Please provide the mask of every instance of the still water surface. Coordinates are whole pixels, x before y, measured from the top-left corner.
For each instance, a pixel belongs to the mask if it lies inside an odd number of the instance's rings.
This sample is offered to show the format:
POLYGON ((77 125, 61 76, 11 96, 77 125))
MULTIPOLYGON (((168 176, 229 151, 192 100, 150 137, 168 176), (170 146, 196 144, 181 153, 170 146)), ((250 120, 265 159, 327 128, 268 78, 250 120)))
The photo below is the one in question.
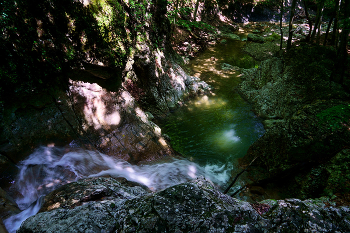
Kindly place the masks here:
POLYGON ((260 137, 264 132, 263 126, 257 117, 250 111, 250 107, 240 96, 235 89, 240 82, 240 74, 239 69, 223 69, 228 64, 242 68, 251 68, 258 65, 252 58, 242 52, 242 48, 245 42, 232 40, 228 40, 225 44, 219 43, 215 46, 209 48, 196 58, 189 63, 188 67, 192 73, 191 75, 198 77, 209 84, 214 88, 213 94, 199 97, 189 102, 168 117, 161 125, 162 131, 170 137, 173 147, 190 160, 204 167, 213 165, 220 166, 229 173, 233 169, 237 158, 244 156, 250 145, 260 137))

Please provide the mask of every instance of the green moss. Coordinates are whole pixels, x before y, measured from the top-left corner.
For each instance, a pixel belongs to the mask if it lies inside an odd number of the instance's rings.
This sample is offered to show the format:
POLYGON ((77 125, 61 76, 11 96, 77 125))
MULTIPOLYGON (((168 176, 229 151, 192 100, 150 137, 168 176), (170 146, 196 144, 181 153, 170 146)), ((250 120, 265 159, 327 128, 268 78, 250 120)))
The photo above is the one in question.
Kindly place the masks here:
POLYGON ((332 107, 325 110, 316 115, 320 120, 321 124, 324 124, 328 125, 328 129, 332 129, 334 131, 338 130, 345 126, 348 126, 350 123, 350 105, 339 105, 332 107))
POLYGON ((265 38, 265 41, 277 41, 275 40, 279 41, 281 38, 281 36, 274 32, 273 31, 272 35, 269 36, 265 38))
POLYGON ((350 163, 350 151, 348 150, 344 150, 336 155, 331 161, 328 166, 327 169, 330 174, 330 175, 327 181, 327 186, 324 191, 324 195, 331 197, 336 193, 348 193, 350 190, 350 169, 349 171, 350 163))

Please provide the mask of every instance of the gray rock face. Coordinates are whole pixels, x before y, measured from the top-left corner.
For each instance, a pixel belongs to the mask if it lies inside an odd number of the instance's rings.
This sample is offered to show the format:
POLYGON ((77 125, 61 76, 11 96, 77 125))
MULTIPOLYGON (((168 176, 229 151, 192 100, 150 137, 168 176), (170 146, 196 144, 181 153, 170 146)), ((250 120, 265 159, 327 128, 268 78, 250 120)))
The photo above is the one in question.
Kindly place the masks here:
POLYGON ((302 231, 307 232, 346 232, 350 230, 350 223, 349 219, 350 209, 346 207, 335 208, 325 200, 308 200, 302 201, 297 199, 279 200, 266 200, 260 203, 253 204, 235 199, 221 193, 209 182, 201 177, 191 182, 173 186, 157 193, 141 196, 135 196, 131 199, 125 199, 115 196, 105 200, 91 201, 72 209, 68 208, 58 208, 47 212, 43 212, 31 217, 24 222, 18 232, 144 232, 298 232, 302 231))
MULTIPOLYGON (((208 84, 195 77, 189 76, 178 64, 166 59, 164 53, 157 52, 155 55, 155 59, 148 54, 138 58, 135 58, 135 62, 133 71, 136 75, 130 82, 135 86, 142 87, 143 91, 142 95, 133 95, 135 99, 139 99, 139 103, 146 109, 158 116, 165 116, 168 112, 173 110, 182 103, 183 99, 193 96, 210 92, 211 88, 208 84)), ((131 94, 130 88, 128 88, 131 94)))

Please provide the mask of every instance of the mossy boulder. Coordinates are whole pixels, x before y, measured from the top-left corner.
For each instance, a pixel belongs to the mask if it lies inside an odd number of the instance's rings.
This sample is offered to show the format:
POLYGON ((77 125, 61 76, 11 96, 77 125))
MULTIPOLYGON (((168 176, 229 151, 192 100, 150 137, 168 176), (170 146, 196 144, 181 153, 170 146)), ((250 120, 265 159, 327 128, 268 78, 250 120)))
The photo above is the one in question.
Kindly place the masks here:
POLYGON ((247 39, 249 41, 251 41, 257 43, 264 43, 265 41, 264 37, 261 36, 257 34, 248 34, 247 39))

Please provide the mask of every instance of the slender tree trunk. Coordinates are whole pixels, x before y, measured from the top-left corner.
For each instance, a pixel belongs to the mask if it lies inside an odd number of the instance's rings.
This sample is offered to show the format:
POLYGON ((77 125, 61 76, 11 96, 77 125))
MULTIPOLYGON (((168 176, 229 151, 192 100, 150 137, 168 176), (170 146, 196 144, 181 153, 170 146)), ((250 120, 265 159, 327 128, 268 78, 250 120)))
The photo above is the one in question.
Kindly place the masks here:
POLYGON ((316 44, 319 44, 320 42, 320 36, 322 28, 322 23, 321 25, 322 20, 322 16, 321 14, 320 22, 319 22, 317 31, 316 44))
POLYGON ((309 25, 309 33, 306 38, 306 42, 309 42, 311 37, 312 29, 312 22, 310 16, 308 12, 306 1, 307 0, 303 0, 303 2, 305 10, 306 17, 308 21, 309 25))
POLYGON ((282 50, 283 46, 283 30, 282 25, 283 27, 283 22, 284 6, 284 0, 281 0, 281 10, 280 14, 281 12, 280 23, 280 31, 281 35, 280 46, 280 50, 282 50))
POLYGON ((195 7, 194 12, 193 22, 196 22, 197 13, 199 5, 200 0, 197 0, 196 3, 195 7))
POLYGON ((178 10, 179 0, 176 0, 175 11, 174 24, 175 26, 177 21, 178 15, 178 10))
POLYGON ((333 32, 332 36, 331 45, 334 45, 336 48, 336 41, 338 33, 338 28, 339 12, 339 8, 342 3, 342 0, 338 0, 336 6, 335 11, 336 13, 334 21, 333 32))
POLYGON ((335 13, 330 19, 328 24, 325 36, 323 45, 326 46, 327 44, 327 40, 329 33, 330 28, 334 18, 335 13))
POLYGON ((293 0, 292 3, 291 9, 291 13, 289 23, 289 32, 287 44, 287 50, 291 48, 291 44, 293 33, 293 20, 295 11, 296 1, 297 0, 293 0))
POLYGON ((317 11, 316 19, 313 31, 311 36, 311 40, 312 42, 315 38, 317 30, 319 27, 320 20, 322 15, 324 6, 325 0, 321 0, 318 6, 317 11))
POLYGON ((349 20, 350 12, 350 0, 344 0, 344 3, 342 8, 343 12, 344 19, 344 23, 340 37, 340 43, 337 52, 337 60, 335 66, 335 68, 332 74, 332 80, 341 84, 343 84, 343 80, 346 67, 348 53, 347 52, 347 47, 348 39, 350 32, 350 24, 349 20))
MULTIPOLYGON (((331 25, 334 19, 334 24, 336 23, 337 19, 336 20, 337 14, 337 12, 339 8, 339 0, 336 0, 335 3, 335 4, 332 16, 328 24, 324 41, 324 44, 322 45, 326 46, 327 45, 327 41, 329 33, 331 26, 331 25)), ((334 28, 333 29, 334 31, 334 28)))

